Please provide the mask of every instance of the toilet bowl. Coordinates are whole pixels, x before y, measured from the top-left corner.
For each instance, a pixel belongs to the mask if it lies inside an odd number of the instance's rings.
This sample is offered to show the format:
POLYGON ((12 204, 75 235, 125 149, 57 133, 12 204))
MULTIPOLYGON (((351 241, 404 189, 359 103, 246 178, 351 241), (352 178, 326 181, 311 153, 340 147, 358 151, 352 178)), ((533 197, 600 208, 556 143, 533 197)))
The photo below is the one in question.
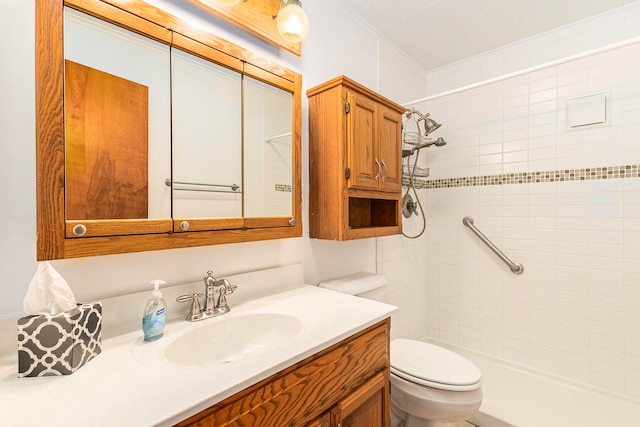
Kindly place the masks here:
POLYGON ((402 421, 406 422, 406 427, 449 427, 460 426, 478 410, 482 401, 481 380, 481 372, 474 364, 456 353, 433 344, 407 339, 396 339, 391 342, 391 396, 392 412, 397 418, 392 425, 401 427, 402 421))
MULTIPOLYGON (((454 427, 465 426, 464 421, 470 417, 478 410, 482 401, 481 372, 472 362, 452 351, 429 343, 406 339, 394 339, 390 344, 391 364, 391 397, 392 427, 454 427)), ((318 286, 336 291, 373 299, 382 300, 386 279, 382 276, 369 273, 356 273, 351 275, 323 282, 318 286)))

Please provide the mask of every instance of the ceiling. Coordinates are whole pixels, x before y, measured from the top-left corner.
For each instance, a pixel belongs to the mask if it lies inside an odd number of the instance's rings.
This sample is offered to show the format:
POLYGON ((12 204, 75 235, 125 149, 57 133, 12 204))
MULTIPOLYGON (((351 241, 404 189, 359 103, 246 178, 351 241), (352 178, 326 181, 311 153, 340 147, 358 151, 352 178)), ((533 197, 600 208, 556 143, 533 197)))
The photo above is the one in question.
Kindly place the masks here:
POLYGON ((379 31, 422 66, 426 70, 437 68, 571 23, 632 3, 637 0, 392 0, 343 0, 349 9, 379 31))

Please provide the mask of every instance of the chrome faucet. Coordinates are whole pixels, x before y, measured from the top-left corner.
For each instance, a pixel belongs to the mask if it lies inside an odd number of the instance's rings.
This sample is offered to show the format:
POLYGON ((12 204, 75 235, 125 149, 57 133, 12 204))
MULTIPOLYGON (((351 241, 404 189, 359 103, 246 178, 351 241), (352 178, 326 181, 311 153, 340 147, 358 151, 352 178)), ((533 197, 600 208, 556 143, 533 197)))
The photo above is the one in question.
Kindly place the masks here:
POLYGON ((190 309, 186 317, 186 321, 196 321, 224 314, 231 311, 227 303, 226 296, 232 294, 238 287, 231 284, 228 280, 224 279, 219 280, 214 277, 212 271, 208 271, 204 279, 205 289, 204 308, 201 308, 200 299, 204 294, 198 293, 194 293, 191 295, 184 295, 180 296, 175 300, 178 302, 191 302, 190 309))

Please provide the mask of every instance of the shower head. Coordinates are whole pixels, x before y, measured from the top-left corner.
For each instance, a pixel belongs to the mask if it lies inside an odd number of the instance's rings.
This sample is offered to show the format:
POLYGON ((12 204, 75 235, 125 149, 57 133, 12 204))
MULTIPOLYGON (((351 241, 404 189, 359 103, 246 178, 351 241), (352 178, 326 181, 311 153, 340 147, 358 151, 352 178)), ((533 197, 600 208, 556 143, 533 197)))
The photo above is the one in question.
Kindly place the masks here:
POLYGON ((427 136, 440 127, 442 125, 429 118, 428 115, 421 118, 424 122, 424 127, 425 131, 424 135, 427 136))

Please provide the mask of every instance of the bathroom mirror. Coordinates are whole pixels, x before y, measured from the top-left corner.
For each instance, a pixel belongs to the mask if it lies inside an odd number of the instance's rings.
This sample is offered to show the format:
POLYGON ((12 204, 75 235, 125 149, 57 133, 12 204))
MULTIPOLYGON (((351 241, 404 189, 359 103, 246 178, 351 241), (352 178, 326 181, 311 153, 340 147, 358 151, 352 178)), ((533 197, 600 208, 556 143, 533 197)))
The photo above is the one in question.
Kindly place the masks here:
POLYGON ((301 179, 300 162, 301 116, 300 105, 301 77, 290 70, 247 51, 140 0, 36 0, 36 101, 38 260, 43 260, 301 236, 301 179))
POLYGON ((171 138, 172 128, 170 50, 168 46, 70 8, 64 8, 64 55, 65 61, 64 80, 65 136, 65 193, 66 219, 72 221, 171 218, 171 190, 164 185, 164 180, 171 176, 171 138))
POLYGON ((172 64, 173 144, 172 153, 173 163, 172 178, 173 216, 180 218, 204 218, 241 217, 243 200, 242 163, 242 77, 241 73, 177 49, 172 49, 172 64))
POLYGON ((245 192, 244 215, 249 217, 268 216, 286 216, 292 213, 292 159, 290 155, 292 148, 292 118, 290 113, 292 109, 292 94, 284 90, 246 75, 243 80, 244 94, 244 174, 245 192))

